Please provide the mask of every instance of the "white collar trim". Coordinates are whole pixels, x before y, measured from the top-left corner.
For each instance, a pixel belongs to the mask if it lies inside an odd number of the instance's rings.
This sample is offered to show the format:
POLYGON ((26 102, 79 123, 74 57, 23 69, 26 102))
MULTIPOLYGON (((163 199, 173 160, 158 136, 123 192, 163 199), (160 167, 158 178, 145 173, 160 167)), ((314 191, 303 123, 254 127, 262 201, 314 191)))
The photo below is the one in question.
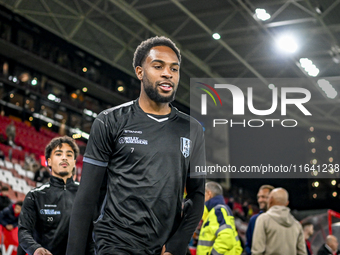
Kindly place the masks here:
POLYGON ((158 122, 163 122, 169 119, 169 117, 164 118, 160 119, 158 119, 148 114, 147 115, 148 117, 158 122))

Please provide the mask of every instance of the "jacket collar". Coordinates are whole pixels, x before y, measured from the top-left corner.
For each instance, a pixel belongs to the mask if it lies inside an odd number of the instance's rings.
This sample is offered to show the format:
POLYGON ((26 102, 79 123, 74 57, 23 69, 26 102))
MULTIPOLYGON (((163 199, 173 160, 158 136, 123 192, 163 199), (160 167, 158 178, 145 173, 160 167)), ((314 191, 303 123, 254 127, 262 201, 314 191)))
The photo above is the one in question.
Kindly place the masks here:
POLYGON ((205 202, 205 204, 208 210, 209 211, 217 205, 223 204, 221 205, 226 205, 224 199, 225 198, 221 195, 218 195, 205 202))
MULTIPOLYGON (((52 186, 63 187, 64 187, 65 184, 63 179, 53 176, 51 176, 50 179, 50 183, 52 186)), ((73 178, 71 177, 67 179, 66 186, 70 185, 70 184, 74 183, 73 178)))
MULTIPOLYGON (((170 102, 169 105, 171 109, 170 115, 169 113, 167 116, 170 120, 171 119, 176 116, 177 112, 178 114, 178 109, 171 104, 170 102)), ((147 113, 144 112, 141 108, 139 104, 139 98, 138 98, 135 100, 134 101, 136 104, 138 109, 144 113, 147 114, 147 113)), ((153 114, 148 114, 150 115, 151 115, 153 114)))

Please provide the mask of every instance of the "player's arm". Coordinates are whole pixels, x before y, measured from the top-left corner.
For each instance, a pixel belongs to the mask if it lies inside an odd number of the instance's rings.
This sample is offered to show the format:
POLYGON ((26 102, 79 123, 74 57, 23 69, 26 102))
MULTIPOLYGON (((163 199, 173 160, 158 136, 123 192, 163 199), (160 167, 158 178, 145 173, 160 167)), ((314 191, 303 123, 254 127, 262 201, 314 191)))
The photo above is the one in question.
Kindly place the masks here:
POLYGON ((18 222, 18 234, 19 244, 29 255, 33 255, 36 250, 40 248, 42 248, 42 246, 34 240, 33 236, 33 232, 36 224, 37 218, 37 212, 35 208, 35 205, 34 198, 31 192, 29 192, 26 196, 22 207, 18 222))
POLYGON ((70 222, 68 243, 67 248, 67 254, 72 255, 81 255, 85 254, 88 236, 91 224, 95 210, 97 202, 99 198, 101 184, 105 175, 106 167, 97 166, 84 162, 83 167, 82 175, 79 187, 73 204, 71 217, 70 222))
POLYGON ((106 114, 101 113, 95 120, 91 128, 91 132, 84 157, 82 174, 80 183, 72 209, 72 212, 70 222, 67 250, 67 255, 84 255, 86 251, 87 242, 91 225, 94 215, 98 200, 100 197, 100 189, 106 172, 106 168, 111 154, 113 141, 111 135, 114 132, 115 128, 108 119, 106 114))
POLYGON ((177 230, 174 234, 166 244, 166 251, 174 255, 179 254, 185 254, 187 247, 191 237, 197 226, 202 217, 204 206, 204 196, 205 178, 196 178, 191 179, 188 176, 187 187, 186 185, 187 193, 187 205, 185 205, 185 211, 184 216, 180 225, 177 230))
POLYGON ((166 244, 166 251, 174 255, 181 254, 185 254, 188 244, 198 224, 202 217, 203 213, 204 205, 205 183, 205 175, 194 176, 194 172, 195 166, 205 166, 205 147, 203 131, 202 127, 199 124, 197 132, 196 139, 192 153, 190 163, 190 173, 187 179, 186 183, 187 197, 187 201, 184 210, 184 216, 177 230, 174 234, 169 240, 166 244))

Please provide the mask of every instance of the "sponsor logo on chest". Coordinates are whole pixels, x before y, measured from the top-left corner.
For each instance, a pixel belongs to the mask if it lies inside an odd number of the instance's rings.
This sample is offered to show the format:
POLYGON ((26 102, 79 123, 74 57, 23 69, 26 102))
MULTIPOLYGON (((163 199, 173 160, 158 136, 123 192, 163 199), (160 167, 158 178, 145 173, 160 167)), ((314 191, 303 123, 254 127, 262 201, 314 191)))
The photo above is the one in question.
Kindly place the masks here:
POLYGON ((40 214, 45 215, 60 215, 61 213, 60 211, 52 209, 41 209, 40 212, 40 214))
POLYGON ((120 137, 119 139, 119 143, 122 144, 137 144, 148 145, 148 140, 142 139, 141 139, 138 137, 120 137))

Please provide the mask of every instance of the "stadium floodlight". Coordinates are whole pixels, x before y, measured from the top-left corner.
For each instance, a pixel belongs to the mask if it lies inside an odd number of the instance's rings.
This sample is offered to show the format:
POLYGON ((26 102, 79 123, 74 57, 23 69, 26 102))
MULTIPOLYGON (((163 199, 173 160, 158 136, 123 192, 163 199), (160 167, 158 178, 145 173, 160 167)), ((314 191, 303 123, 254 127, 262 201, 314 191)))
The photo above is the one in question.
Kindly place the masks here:
POLYGON ((49 94, 48 97, 49 100, 54 101, 56 98, 57 97, 53 94, 49 94))
POLYGON ((274 89, 275 87, 275 85, 273 84, 269 84, 268 87, 270 89, 274 89))
POLYGON ((57 102, 55 103, 60 103, 61 101, 61 99, 57 97, 53 94, 49 94, 47 98, 52 101, 57 102))
POLYGON ((334 99, 337 95, 338 94, 334 87, 333 86, 328 80, 324 79, 321 79, 317 81, 318 84, 321 89, 325 94, 328 98, 334 99))
POLYGON ((299 61, 301 66, 309 76, 315 77, 319 74, 319 70, 310 59, 306 58, 300 58, 300 60, 299 61))
POLYGON ((221 37, 219 33, 215 33, 211 36, 216 40, 219 40, 221 37))
POLYGON ((265 9, 259 8, 258 7, 255 11, 255 17, 260 20, 265 21, 271 18, 271 15, 267 13, 265 9))
POLYGON ((293 53, 297 51, 298 47, 298 45, 295 38, 291 35, 283 35, 277 39, 277 47, 281 50, 288 53, 293 53))

